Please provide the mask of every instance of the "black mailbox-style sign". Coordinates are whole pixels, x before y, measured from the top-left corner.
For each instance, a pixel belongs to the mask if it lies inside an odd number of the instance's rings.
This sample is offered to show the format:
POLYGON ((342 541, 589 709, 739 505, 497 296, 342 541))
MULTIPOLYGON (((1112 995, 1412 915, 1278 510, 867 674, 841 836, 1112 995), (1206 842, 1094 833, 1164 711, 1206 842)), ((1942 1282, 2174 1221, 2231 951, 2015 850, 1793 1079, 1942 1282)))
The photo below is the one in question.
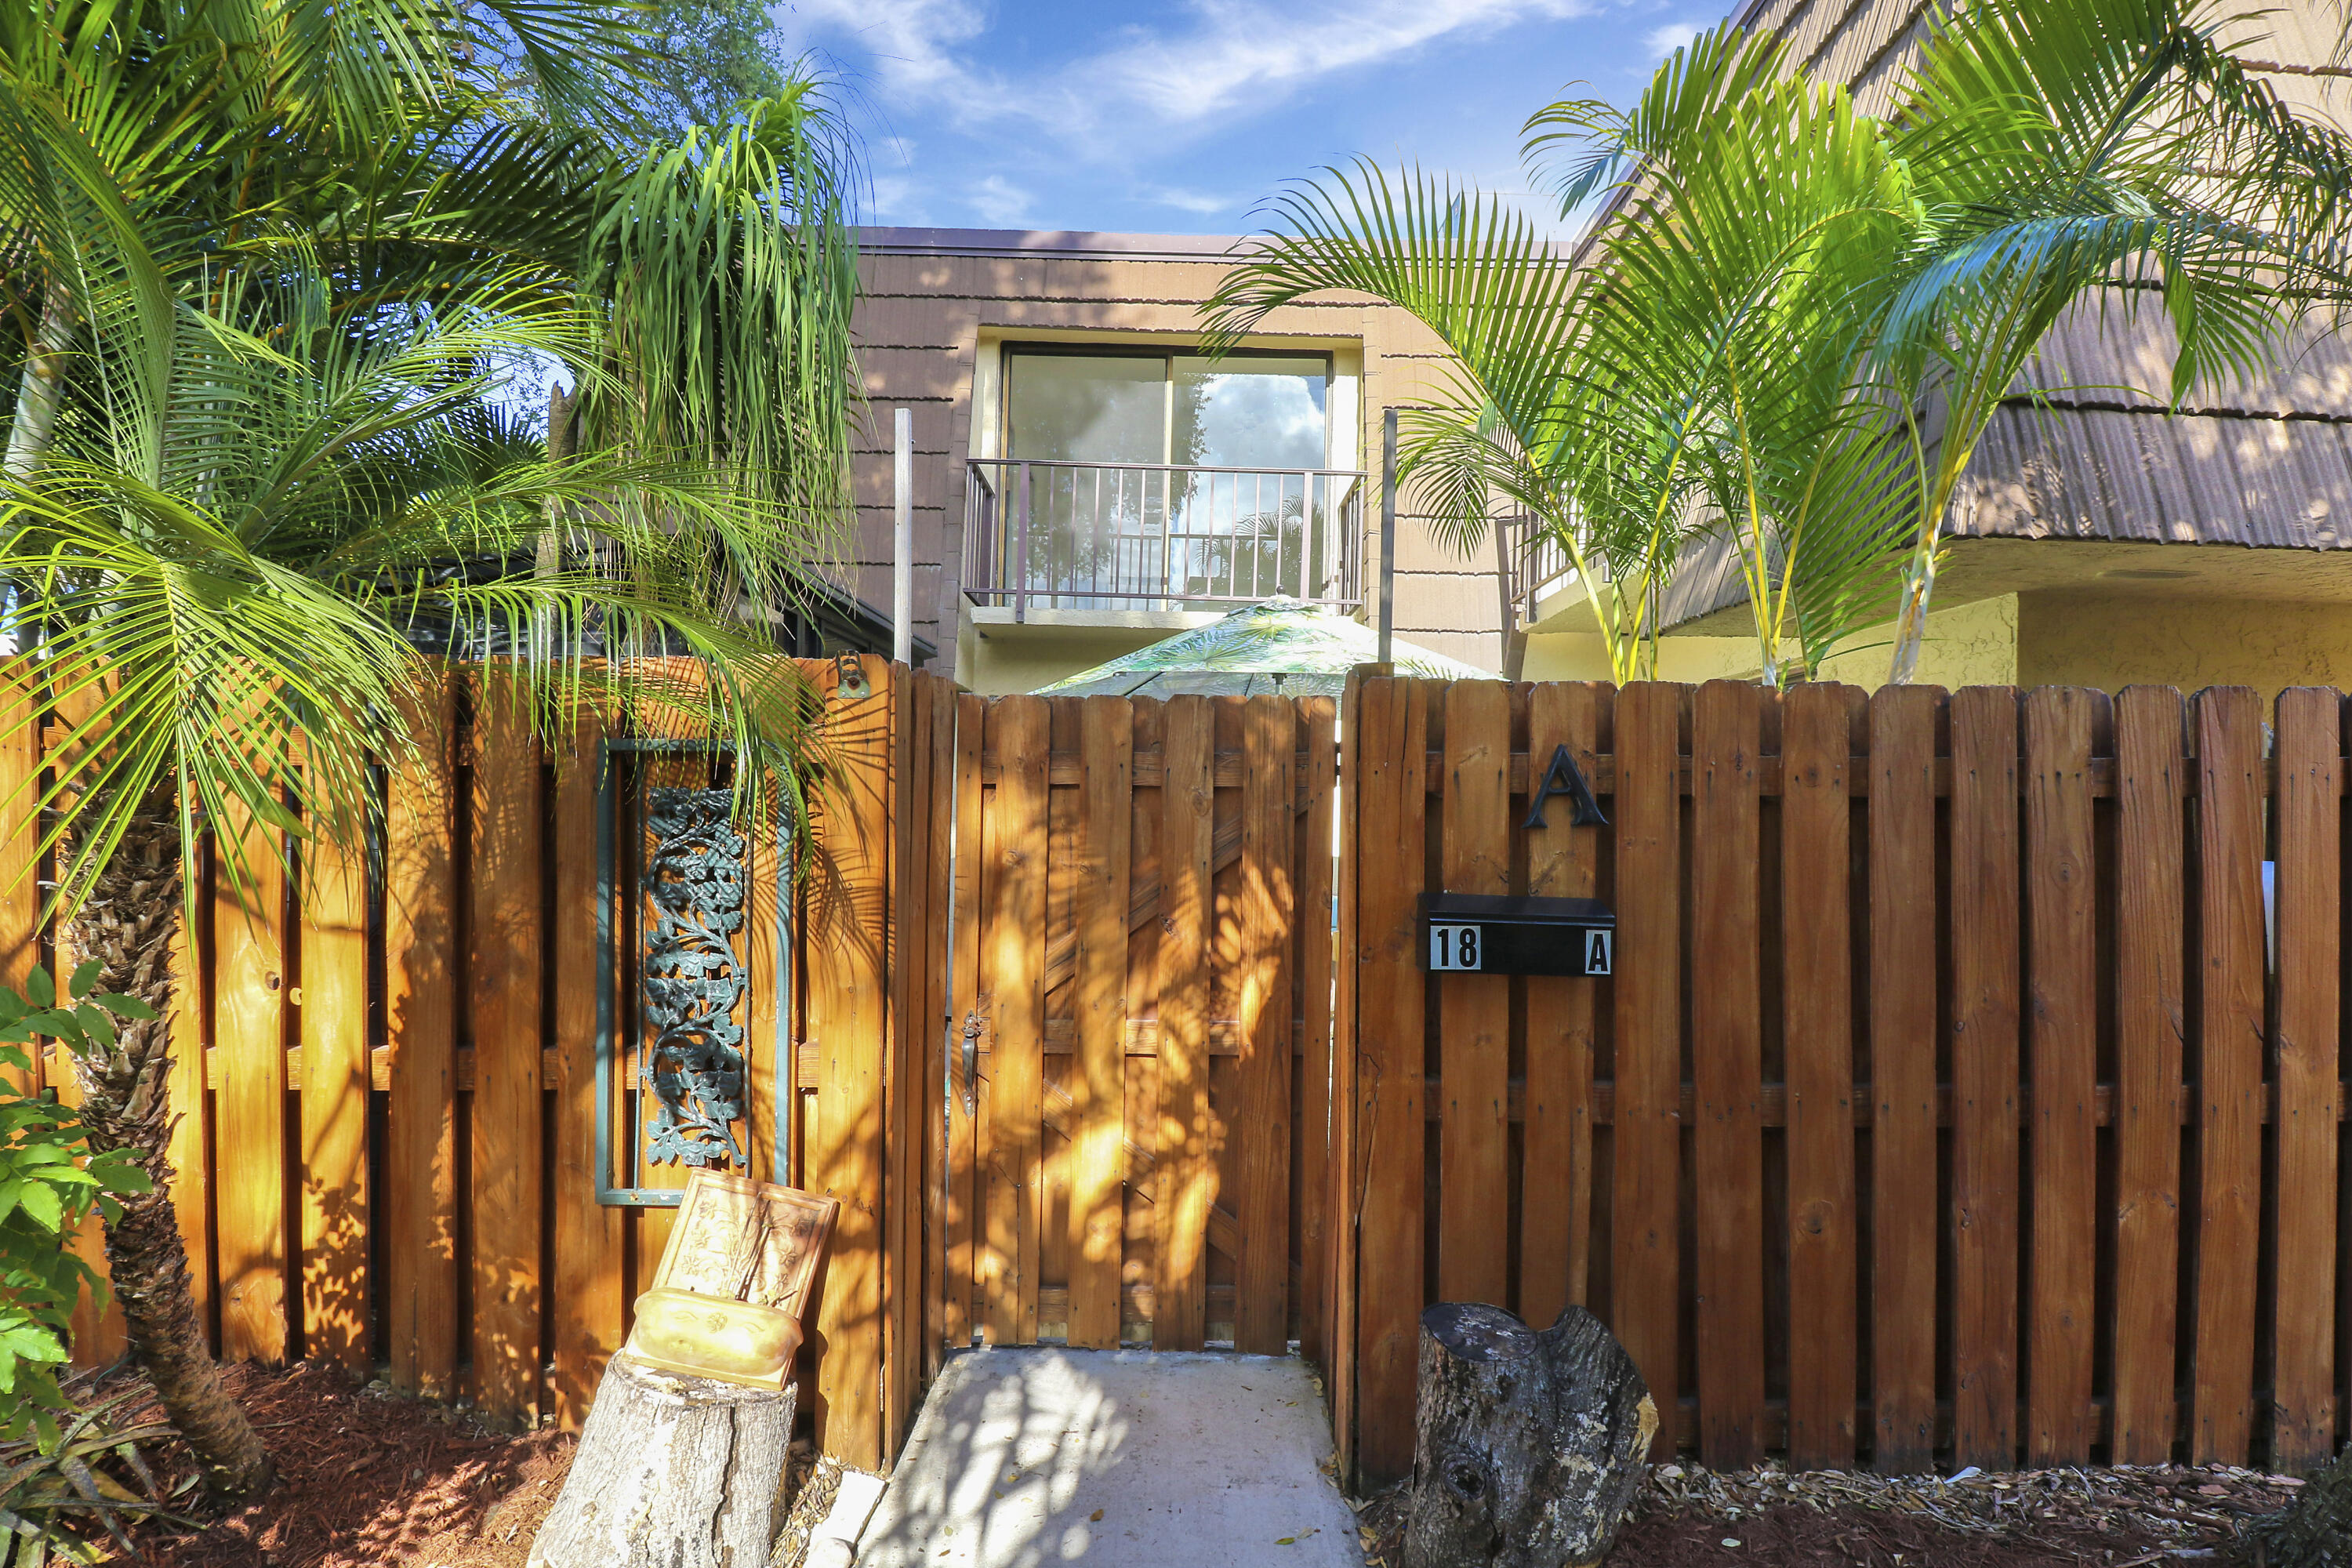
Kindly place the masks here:
POLYGON ((1419 901, 1420 967, 1426 972, 1580 977, 1612 974, 1615 916, 1607 906, 1594 900, 1438 893, 1423 893, 1419 901))

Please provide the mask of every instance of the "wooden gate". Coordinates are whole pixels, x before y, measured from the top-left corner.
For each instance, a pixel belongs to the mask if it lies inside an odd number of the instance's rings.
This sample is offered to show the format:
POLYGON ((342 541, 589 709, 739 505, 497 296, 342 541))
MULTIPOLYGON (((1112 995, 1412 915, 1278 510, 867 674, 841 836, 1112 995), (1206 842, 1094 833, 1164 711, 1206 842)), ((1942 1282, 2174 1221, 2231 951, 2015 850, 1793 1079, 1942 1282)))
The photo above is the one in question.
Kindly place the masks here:
POLYGON ((2267 761, 2263 708, 2251 690, 2072 689, 1801 687, 1781 696, 1742 683, 1531 686, 1373 678, 1351 683, 1344 709, 1346 807, 1331 1208, 1329 1375, 1342 1449, 1372 1482, 1411 1470, 1417 1314, 1436 1299, 1484 1299, 1546 1321, 1570 1301, 1590 1304, 1632 1350, 1662 1408, 1661 1446, 1734 1467, 1781 1449, 1795 1467, 2193 1461, 2306 1468, 2328 1456, 2345 1427, 2352 1312, 2342 1179, 2345 698, 2330 689, 2283 693, 2267 761), (1619 919, 1612 980, 1427 976, 1416 964, 1415 898, 1424 890, 1601 897, 1619 919), (1528 828, 1529 783, 1565 745, 1588 777, 1610 824, 1576 827, 1564 799, 1528 828))
POLYGON ((1214 1342, 1278 1354, 1297 1336, 1319 1349, 1333 847, 1335 705, 1328 700, 961 698, 956 703, 952 836, 931 824, 935 876, 941 845, 953 842, 951 994, 935 1079, 944 1089, 930 1343, 1140 1344, 1191 1350, 1214 1342))

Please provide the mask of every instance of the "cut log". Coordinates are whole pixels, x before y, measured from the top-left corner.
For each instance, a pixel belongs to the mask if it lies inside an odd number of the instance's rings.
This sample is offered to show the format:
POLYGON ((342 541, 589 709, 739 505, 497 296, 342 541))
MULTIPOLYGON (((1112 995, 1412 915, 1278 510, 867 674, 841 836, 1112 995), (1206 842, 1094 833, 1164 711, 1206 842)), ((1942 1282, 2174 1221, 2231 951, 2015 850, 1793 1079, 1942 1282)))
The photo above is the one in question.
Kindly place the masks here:
POLYGON ((1658 1416, 1633 1360, 1604 1326, 1581 1307, 1570 1306, 1551 1327, 1538 1332, 1507 1311, 1482 1304, 1440 1303, 1423 1313, 1419 1357, 1415 1466, 1405 1550, 1406 1568, 1549 1568, 1596 1563, 1606 1553, 1638 1491, 1658 1416))
POLYGON ((2348 1450, 2307 1478, 2294 1504, 2282 1515, 2257 1527, 2258 1561, 2266 1568, 2352 1568, 2352 1450, 2348 1450))
POLYGON ((529 1559, 530 1568, 762 1568, 783 1518, 781 1495, 794 1406, 793 1388, 772 1391, 655 1370, 623 1353, 613 1358, 600 1384, 561 1496, 538 1535, 529 1559))

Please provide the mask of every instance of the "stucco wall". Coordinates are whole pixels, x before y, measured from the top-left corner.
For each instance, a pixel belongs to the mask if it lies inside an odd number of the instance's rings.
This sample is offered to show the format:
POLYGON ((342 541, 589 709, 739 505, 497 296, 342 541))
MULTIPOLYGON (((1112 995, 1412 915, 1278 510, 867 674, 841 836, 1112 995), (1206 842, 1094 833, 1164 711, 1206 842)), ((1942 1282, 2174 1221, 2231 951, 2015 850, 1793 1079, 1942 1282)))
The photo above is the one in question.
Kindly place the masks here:
MULTIPOLYGON (((1969 684, 2012 684, 2018 677, 2019 595, 2006 594, 1931 613, 1917 680, 1954 689, 1969 684)), ((1659 678, 1692 683, 1719 678, 1754 679, 1759 669, 1752 637, 1668 635, 1659 645, 1659 678)), ((1598 633, 1557 632, 1530 636, 1524 669, 1528 679, 1606 679, 1609 674, 1604 647, 1598 633)), ((1852 651, 1829 660, 1823 676, 1872 689, 1885 682, 1890 651, 1892 622, 1856 635, 1852 651)))
POLYGON ((2021 683, 2091 685, 2112 691, 2134 683, 2168 684, 2189 692, 2212 684, 2250 685, 2267 697, 2295 684, 2352 687, 2352 605, 2221 599, 2053 590, 2020 595, 2019 676, 2021 683))

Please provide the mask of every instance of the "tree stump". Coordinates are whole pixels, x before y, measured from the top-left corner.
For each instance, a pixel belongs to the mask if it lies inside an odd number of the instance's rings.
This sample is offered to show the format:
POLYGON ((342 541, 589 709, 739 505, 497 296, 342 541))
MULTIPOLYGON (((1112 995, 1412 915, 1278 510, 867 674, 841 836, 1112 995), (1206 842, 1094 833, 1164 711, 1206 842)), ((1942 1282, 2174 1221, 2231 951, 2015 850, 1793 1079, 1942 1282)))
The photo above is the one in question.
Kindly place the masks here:
POLYGON ((1405 1545, 1406 1568, 1552 1568, 1595 1563, 1606 1553, 1638 1489, 1658 1416, 1633 1362, 1605 1327, 1581 1307, 1570 1306, 1551 1328, 1538 1332, 1507 1310, 1480 1304, 1440 1303, 1423 1313, 1419 1352, 1414 1481, 1405 1545))
POLYGON ((2265 1568, 2352 1568, 2352 1449, 2309 1476, 2292 1506, 2283 1514, 2258 1526, 2259 1561, 2265 1568))
POLYGON ((537 1537, 529 1559, 530 1568, 762 1568, 783 1516, 780 1499, 794 1408, 794 1389, 772 1391, 657 1371, 624 1353, 614 1357, 602 1380, 562 1493, 537 1537))

